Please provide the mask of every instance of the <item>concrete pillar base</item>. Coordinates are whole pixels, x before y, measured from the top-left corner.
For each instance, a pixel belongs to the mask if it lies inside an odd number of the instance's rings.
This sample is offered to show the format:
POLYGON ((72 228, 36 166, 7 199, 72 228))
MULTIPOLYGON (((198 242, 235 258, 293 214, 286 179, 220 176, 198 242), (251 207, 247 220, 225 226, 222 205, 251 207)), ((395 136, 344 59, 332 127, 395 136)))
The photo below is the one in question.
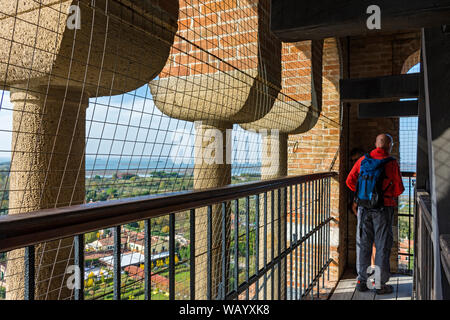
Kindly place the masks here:
MULTIPOLYGON (((261 240, 259 251, 259 263, 260 267, 264 266, 264 241, 266 241, 267 247, 267 262, 271 262, 272 239, 273 237, 273 247, 274 257, 277 257, 279 253, 278 247, 280 241, 282 252, 285 248, 285 242, 284 240, 286 235, 285 224, 286 217, 284 209, 287 201, 284 190, 281 190, 281 197, 279 197, 278 190, 275 190, 273 195, 269 191, 267 195, 267 223, 264 219, 264 195, 260 195, 260 215, 259 219, 260 223, 259 237, 261 240), (264 224, 267 224, 267 238, 264 237, 264 224), (278 229, 281 221, 281 237, 278 237, 278 229), (272 218, 274 222, 272 227, 272 218)), ((274 179, 287 176, 287 146, 288 134, 270 131, 262 136, 262 157, 261 176, 262 180, 274 179)), ((286 282, 285 277, 286 260, 281 261, 281 296, 278 295, 278 274, 280 271, 277 264, 273 274, 274 280, 274 293, 273 300, 279 300, 284 298, 286 282)), ((271 292, 272 288, 271 272, 269 272, 267 283, 267 299, 272 300, 271 292)), ((264 298, 264 288, 263 281, 260 281, 260 291, 258 297, 260 300, 264 298)))
MULTIPOLYGON (((85 193, 85 163, 84 158, 86 109, 88 105, 88 98, 78 89, 51 87, 16 85, 11 90, 11 101, 14 107, 12 145, 9 203, 9 214, 19 214, 44 209, 84 203, 85 193)), ((66 286, 66 268, 73 263, 72 244, 73 238, 64 239, 36 245, 36 299, 68 299, 72 293, 66 286)), ((6 277, 7 299, 24 299, 24 249, 9 251, 6 277)))
MULTIPOLYGON (((226 124, 219 126, 198 122, 196 122, 195 154, 194 179, 194 188, 196 190, 209 188, 220 187, 231 183, 231 164, 227 163, 226 154, 226 146, 227 142, 231 143, 227 136, 226 129, 232 129, 232 124, 226 124)), ((207 299, 207 280, 208 276, 207 249, 208 240, 207 236, 208 222, 207 208, 200 208, 196 210, 195 228, 196 227, 195 261, 196 269, 196 300, 203 300, 207 299)), ((211 275, 211 299, 215 299, 220 294, 222 269, 221 267, 222 259, 222 205, 212 205, 212 212, 211 275)), ((227 248, 229 247, 230 231, 230 206, 227 204, 226 211, 227 226, 226 230, 227 248)), ((225 257, 229 260, 229 253, 225 253, 225 257)), ((227 261, 225 266, 229 267, 229 261, 227 261)))

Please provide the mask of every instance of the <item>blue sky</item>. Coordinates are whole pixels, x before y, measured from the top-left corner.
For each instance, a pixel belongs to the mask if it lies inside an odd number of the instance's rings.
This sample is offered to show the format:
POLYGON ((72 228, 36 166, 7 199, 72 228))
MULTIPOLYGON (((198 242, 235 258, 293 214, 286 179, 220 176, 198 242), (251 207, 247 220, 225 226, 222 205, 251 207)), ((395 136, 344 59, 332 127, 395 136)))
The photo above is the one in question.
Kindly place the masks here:
MULTIPOLYGON (((400 162, 401 170, 406 171, 415 171, 415 167, 417 151, 417 135, 418 117, 409 117, 407 118, 400 118, 400 162)), ((410 69, 409 73, 416 73, 420 72, 420 64, 418 64, 410 69)))

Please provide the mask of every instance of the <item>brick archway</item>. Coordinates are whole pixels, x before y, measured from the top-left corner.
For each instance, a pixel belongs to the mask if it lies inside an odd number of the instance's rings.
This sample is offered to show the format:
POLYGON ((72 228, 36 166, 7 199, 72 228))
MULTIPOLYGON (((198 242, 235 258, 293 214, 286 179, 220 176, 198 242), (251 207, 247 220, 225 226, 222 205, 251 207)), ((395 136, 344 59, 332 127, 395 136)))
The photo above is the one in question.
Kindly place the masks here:
POLYGON ((401 74, 405 74, 413 67, 419 63, 420 63, 420 49, 419 49, 409 56, 404 62, 402 67, 401 74))

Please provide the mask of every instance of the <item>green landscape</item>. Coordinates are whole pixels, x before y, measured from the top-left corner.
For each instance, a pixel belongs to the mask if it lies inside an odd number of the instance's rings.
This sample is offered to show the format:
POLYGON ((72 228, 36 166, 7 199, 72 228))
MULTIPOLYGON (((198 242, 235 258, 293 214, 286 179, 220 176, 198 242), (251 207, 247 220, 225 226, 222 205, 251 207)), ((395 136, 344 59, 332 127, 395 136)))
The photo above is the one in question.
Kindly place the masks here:
MULTIPOLYGON (((155 171, 143 176, 121 172, 108 177, 98 175, 86 178, 86 202, 94 202, 179 191, 190 190, 193 186, 193 175, 184 175, 174 172, 155 171)), ((248 222, 250 231, 249 235, 250 276, 255 272, 256 218, 256 202, 255 197, 249 197, 249 222, 246 221, 246 199, 240 199, 238 208, 239 224, 238 249, 239 261, 239 283, 245 279, 245 260, 247 238, 246 233, 246 226, 248 222)), ((175 274, 177 298, 182 299, 189 298, 190 262, 190 247, 177 247, 177 255, 179 259, 175 274)), ((85 291, 86 299, 113 299, 113 285, 110 270, 105 269, 109 276, 99 278, 89 277, 85 282, 85 291)), ((144 281, 136 280, 125 272, 122 275, 122 299, 144 299, 144 281)), ((7 214, 8 206, 8 183, 9 163, 0 163, 0 193, 1 203, 0 214, 7 214)), ((151 236, 168 237, 168 217, 163 217, 151 219, 151 236)), ((189 212, 176 213, 176 234, 181 235, 186 239, 190 239, 189 229, 189 212)), ((412 239, 412 218, 406 217, 399 217, 398 225, 399 239, 412 239)), ((234 230, 234 224, 231 224, 231 240, 229 244, 230 260, 228 264, 229 268, 229 287, 234 285, 234 245, 235 241, 234 230)), ((260 176, 256 174, 244 174, 232 177, 232 183, 237 183, 260 180, 260 176)), ((151 293, 151 299, 160 300, 168 299, 168 292, 157 287, 153 287, 151 293)), ((408 198, 401 197, 399 214, 406 214, 412 213, 414 208, 409 206, 408 198)), ((144 221, 138 221, 124 226, 128 231, 143 232, 144 228, 144 221)), ((168 268, 166 264, 152 267, 152 273, 168 278, 168 268)), ((86 244, 99 239, 98 231, 85 234, 86 244)), ((86 265, 99 266, 99 260, 86 260, 86 265)), ((0 299, 5 297, 5 289, 0 286, 0 299)), ((0 254, 0 262, 6 262, 6 254, 0 254)), ((235 208, 234 203, 229 210, 235 215, 235 208)), ((106 236, 112 231, 104 229, 104 235, 106 236)), ((408 262, 412 268, 412 259, 408 262)))
MULTIPOLYGON (((86 202, 94 202, 111 200, 116 199, 129 198, 148 195, 190 190, 193 188, 193 175, 184 175, 176 172, 154 171, 146 175, 142 176, 125 172, 120 172, 107 176, 96 175, 92 177, 86 177, 86 202)), ((0 215, 6 215, 8 210, 9 188, 9 180, 10 162, 2 162, 0 165, 0 215)), ((248 174, 244 173, 237 176, 232 176, 232 184, 260 180, 260 174, 248 174)))

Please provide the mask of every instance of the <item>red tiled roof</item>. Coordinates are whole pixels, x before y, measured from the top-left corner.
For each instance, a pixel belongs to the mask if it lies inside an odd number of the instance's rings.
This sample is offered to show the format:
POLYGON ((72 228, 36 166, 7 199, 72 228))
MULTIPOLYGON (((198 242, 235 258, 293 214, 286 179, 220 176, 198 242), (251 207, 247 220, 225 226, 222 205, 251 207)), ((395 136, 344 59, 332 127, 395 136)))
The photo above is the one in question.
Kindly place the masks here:
MULTIPOLYGON (((169 280, 165 277, 158 274, 151 273, 151 282, 158 288, 162 290, 167 291, 169 287, 169 280)), ((123 270, 127 272, 130 277, 137 281, 144 279, 145 275, 144 274, 144 270, 137 266, 128 266, 123 270)))

